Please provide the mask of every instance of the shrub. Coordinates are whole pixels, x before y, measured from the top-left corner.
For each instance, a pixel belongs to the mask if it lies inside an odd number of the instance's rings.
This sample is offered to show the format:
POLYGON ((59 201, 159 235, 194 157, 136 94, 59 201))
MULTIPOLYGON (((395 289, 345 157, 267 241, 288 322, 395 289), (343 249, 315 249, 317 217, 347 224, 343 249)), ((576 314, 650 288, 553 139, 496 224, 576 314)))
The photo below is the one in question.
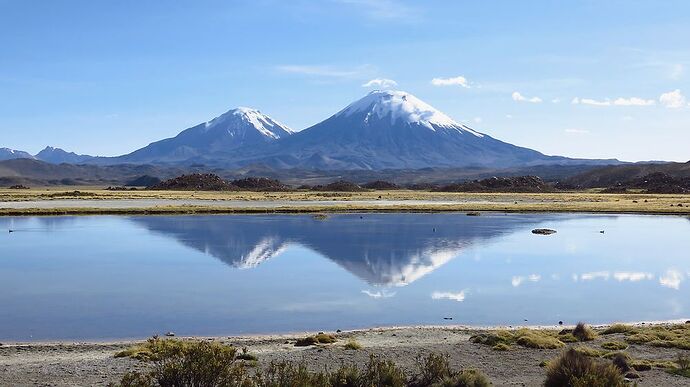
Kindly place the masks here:
POLYGON ((481 371, 475 370, 464 370, 456 372, 451 369, 447 355, 436 354, 432 353, 426 357, 417 359, 417 364, 418 372, 410 381, 408 385, 412 387, 424 387, 428 386, 437 387, 489 387, 490 383, 487 378, 481 371))
POLYGON ((362 349, 362 345, 360 343, 353 339, 351 339, 344 345, 345 349, 352 350, 357 350, 362 349))
POLYGON ((498 343, 492 347, 493 350, 500 351, 507 351, 511 349, 511 346, 508 345, 504 343, 498 343))
POLYGON ((601 357, 606 354, 604 353, 606 352, 597 349, 586 346, 577 346, 572 349, 574 349, 585 356, 592 357, 601 357))
POLYGON ((365 382, 361 385, 370 386, 378 386, 401 387, 405 386, 407 383, 407 379, 403 371, 390 360, 382 360, 374 355, 370 355, 370 358, 361 375, 365 382))
POLYGON ((241 353, 236 356, 237 360, 253 361, 257 361, 258 359, 256 355, 249 353, 247 348, 243 347, 241 353))
POLYGON ((547 365, 547 377, 544 383, 544 387, 620 387, 625 386, 624 379, 616 367, 611 364, 606 364, 592 359, 573 349, 569 349, 552 361, 547 365))
POLYGON ((294 346, 308 346, 320 344, 328 344, 335 343, 337 339, 334 335, 319 333, 319 334, 298 339, 294 346))
POLYGON ((579 322, 573 330, 572 335, 580 341, 590 341, 596 339, 596 334, 593 329, 592 329, 583 322, 579 322))
POLYGON ((519 334, 519 335, 516 341, 517 344, 527 348, 546 349, 555 349, 563 347, 565 344, 556 338, 557 337, 550 336, 542 332, 527 331, 519 334))
POLYGON ((624 374, 631 370, 632 367, 629 363, 630 359, 628 355, 620 352, 614 355, 612 359, 612 363, 615 367, 619 369, 620 372, 624 374))
POLYGON ((612 351, 624 350, 628 348, 628 344, 618 341, 612 341, 610 342, 605 342, 601 344, 601 347, 607 350, 614 350, 612 351))
POLYGON ((439 382, 431 385, 433 387, 488 387, 492 385, 484 374, 477 370, 464 370, 451 377, 446 378, 439 382))

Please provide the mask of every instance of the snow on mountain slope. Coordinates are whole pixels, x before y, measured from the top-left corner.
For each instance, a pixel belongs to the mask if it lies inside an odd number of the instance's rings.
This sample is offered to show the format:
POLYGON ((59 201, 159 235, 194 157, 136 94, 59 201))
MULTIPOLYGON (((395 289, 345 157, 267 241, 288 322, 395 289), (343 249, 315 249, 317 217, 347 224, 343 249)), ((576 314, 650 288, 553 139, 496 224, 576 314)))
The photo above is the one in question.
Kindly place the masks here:
POLYGON ((483 137, 483 134, 477 132, 467 127, 456 122, 446 115, 411 94, 401 91, 376 90, 359 100, 354 102, 338 113, 334 116, 350 116, 359 113, 365 113, 365 122, 368 122, 371 117, 375 116, 379 119, 386 117, 390 117, 391 125, 395 125, 398 121, 409 124, 419 124, 431 130, 435 130, 439 127, 446 128, 452 128, 462 132, 467 132, 479 137, 483 137))
POLYGON ((125 162, 177 162, 210 155, 216 153, 226 153, 240 149, 256 149, 266 144, 291 135, 294 133, 291 129, 255 109, 240 107, 229 111, 209 121, 185 130, 174 137, 155 142, 128 155, 119 157, 116 161, 125 162))
POLYGON ((30 159, 34 159, 34 156, 27 152, 15 150, 8 148, 0 148, 0 161, 5 160, 25 158, 30 159))

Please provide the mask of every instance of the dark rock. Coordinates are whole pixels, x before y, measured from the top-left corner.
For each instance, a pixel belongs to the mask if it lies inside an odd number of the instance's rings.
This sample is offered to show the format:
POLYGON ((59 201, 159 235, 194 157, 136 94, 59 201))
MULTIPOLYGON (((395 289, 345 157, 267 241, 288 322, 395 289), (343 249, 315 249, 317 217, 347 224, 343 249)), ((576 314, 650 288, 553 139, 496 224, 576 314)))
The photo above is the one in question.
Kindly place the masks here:
POLYGON ((629 372, 625 374, 625 378, 630 379, 639 379, 641 377, 638 373, 634 372, 629 372))
POLYGON ((13 185, 8 188, 10 189, 29 189, 31 188, 20 184, 16 184, 18 185, 13 185))
POLYGON ((545 183, 542 179, 537 176, 519 176, 517 177, 494 177, 481 180, 477 180, 450 184, 433 190, 443 192, 519 192, 523 193, 538 192, 550 192, 554 191, 553 187, 545 183))
POLYGON ((204 174, 194 173, 196 174, 184 175, 158 183, 158 184, 148 187, 148 189, 155 190, 187 190, 210 191, 235 191, 240 188, 225 181, 215 174, 204 174))
POLYGON ((481 213, 479 212, 469 212, 465 215, 468 216, 481 216, 481 213))
POLYGON ((535 229, 531 231, 533 234, 542 235, 548 235, 555 234, 557 231, 550 229, 535 229))
POLYGON ((238 187, 241 189, 253 191, 273 191, 278 192, 291 190, 291 188, 278 180, 260 177, 249 177, 241 179, 233 180, 230 184, 238 187))
POLYGON ((368 189, 379 190, 394 190, 399 189, 399 186, 393 183, 386 181, 379 180, 375 181, 369 182, 363 185, 362 184, 362 188, 368 189))
POLYGON ((175 335, 175 333, 173 332, 167 332, 166 331, 165 336, 170 337, 174 337, 175 335))
POLYGON ((558 323, 559 325, 563 325, 563 321, 559 321, 558 323))

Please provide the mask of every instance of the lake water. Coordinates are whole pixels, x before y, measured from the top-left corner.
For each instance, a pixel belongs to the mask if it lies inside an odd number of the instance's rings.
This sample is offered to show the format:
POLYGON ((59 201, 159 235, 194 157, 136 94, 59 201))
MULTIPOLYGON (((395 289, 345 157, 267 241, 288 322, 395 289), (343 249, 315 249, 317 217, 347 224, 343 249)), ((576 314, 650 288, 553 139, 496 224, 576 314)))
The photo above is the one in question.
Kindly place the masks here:
POLYGON ((685 217, 621 215, 485 213, 478 217, 446 213, 442 214, 338 214, 321 221, 309 215, 24 217, 0 218, 0 340, 23 340, 141 338, 171 330, 180 335, 221 335, 349 329, 376 326, 427 324, 528 325, 586 322, 599 323, 690 318, 690 288, 686 280, 690 275, 690 219, 685 217), (555 228, 559 233, 548 236, 531 234, 532 228, 555 228))

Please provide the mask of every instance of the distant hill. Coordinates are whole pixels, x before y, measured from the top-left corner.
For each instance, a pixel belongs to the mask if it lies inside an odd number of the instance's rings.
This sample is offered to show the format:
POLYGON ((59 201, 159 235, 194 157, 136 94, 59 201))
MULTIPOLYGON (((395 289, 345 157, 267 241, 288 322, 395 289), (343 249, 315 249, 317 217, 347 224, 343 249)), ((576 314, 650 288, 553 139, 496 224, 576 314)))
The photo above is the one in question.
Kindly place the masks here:
POLYGON ((12 149, 8 148, 0 148, 0 161, 6 160, 26 158, 27 159, 34 159, 34 156, 27 152, 12 149))
POLYGON ((62 149, 49 146, 45 148, 34 157, 37 159, 46 162, 56 164, 66 163, 77 164, 83 163, 94 158, 93 156, 77 154, 73 152, 68 152, 62 149))

